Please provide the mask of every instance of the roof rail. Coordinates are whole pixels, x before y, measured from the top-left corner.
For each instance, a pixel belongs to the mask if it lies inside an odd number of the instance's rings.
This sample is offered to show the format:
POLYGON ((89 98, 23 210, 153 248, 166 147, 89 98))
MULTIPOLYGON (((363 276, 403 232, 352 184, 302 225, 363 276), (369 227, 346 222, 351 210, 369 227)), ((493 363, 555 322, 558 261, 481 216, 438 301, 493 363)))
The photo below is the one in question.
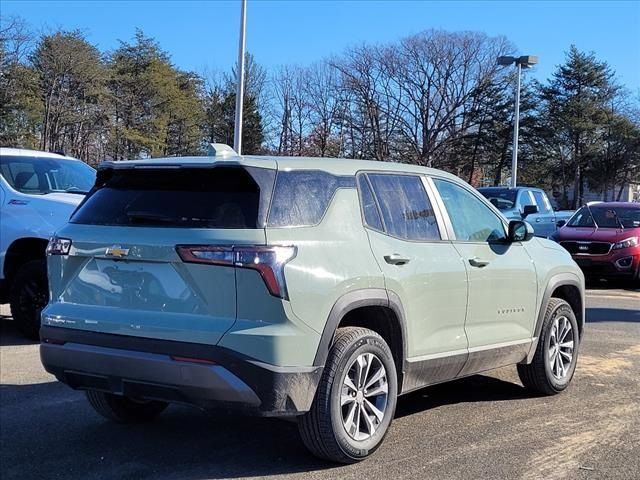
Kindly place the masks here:
POLYGON ((222 143, 210 143, 207 149, 207 155, 221 158, 232 157, 236 157, 239 155, 230 146, 222 143))

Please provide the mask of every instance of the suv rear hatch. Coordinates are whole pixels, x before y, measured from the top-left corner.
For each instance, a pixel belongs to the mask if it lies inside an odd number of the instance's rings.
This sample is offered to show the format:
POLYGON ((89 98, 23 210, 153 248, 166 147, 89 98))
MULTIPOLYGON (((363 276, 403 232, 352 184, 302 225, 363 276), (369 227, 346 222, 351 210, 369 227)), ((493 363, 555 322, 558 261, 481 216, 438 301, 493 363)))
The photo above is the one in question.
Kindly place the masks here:
POLYGON ((136 162, 121 164, 107 164, 99 170, 95 186, 69 222, 50 243, 48 254, 51 301, 43 313, 43 324, 108 333, 200 343, 215 344, 236 320, 236 286, 235 273, 241 251, 265 248, 265 221, 275 177, 275 163, 264 160, 259 166, 228 162, 199 165, 173 165, 136 162))

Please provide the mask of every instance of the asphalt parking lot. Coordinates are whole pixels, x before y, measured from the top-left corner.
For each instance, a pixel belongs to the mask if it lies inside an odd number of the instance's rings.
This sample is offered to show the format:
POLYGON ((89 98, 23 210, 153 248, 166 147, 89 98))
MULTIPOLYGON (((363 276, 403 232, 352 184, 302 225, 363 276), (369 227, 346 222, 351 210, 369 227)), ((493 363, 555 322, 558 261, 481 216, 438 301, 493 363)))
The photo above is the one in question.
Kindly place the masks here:
POLYGON ((532 479, 639 479, 640 472, 640 291, 598 287, 588 292, 587 332, 582 345, 576 375, 569 391, 554 397, 530 397, 522 388, 512 367, 425 389, 402 398, 389 436, 374 457, 360 464, 347 467, 328 465, 311 457, 300 443, 295 425, 277 420, 216 416, 185 407, 171 406, 155 423, 142 426, 125 426, 110 424, 92 411, 81 392, 71 390, 46 373, 40 365, 37 345, 18 336, 8 315, 0 318, 0 479, 72 478, 85 479, 120 479, 295 478, 315 479, 388 478, 450 479, 469 478, 532 479))

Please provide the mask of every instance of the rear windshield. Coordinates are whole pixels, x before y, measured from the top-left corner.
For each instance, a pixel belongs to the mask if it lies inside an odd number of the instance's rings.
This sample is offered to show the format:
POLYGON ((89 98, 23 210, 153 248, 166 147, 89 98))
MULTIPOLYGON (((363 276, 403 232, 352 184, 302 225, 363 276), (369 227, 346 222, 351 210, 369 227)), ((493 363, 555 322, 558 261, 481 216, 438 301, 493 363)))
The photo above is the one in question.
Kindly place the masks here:
POLYGON ((100 172, 94 189, 71 219, 71 223, 122 226, 144 226, 200 228, 243 229, 262 228, 275 175, 274 171, 260 168, 216 167, 211 168, 141 169, 109 169, 100 172))

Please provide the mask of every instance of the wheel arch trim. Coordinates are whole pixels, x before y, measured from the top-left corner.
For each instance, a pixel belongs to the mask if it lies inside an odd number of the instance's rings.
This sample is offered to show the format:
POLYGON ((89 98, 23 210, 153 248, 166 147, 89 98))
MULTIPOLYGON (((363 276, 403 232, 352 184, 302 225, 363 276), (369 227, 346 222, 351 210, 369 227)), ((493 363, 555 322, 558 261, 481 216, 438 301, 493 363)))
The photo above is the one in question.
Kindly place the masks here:
POLYGON ((560 273, 551 277, 545 288, 540 305, 533 334, 533 340, 526 362, 527 363, 531 362, 535 353, 544 321, 545 314, 550 300, 553 294, 558 288, 566 286, 573 287, 579 291, 581 304, 579 312, 575 312, 578 322, 578 327, 581 338, 584 333, 584 326, 586 322, 585 314, 586 310, 585 301, 585 293, 583 283, 578 276, 572 273, 560 273))
POLYGON ((313 365, 316 366, 324 366, 326 362, 330 348, 333 342, 337 328, 343 318, 350 312, 362 307, 373 307, 378 306, 390 308, 395 314, 398 320, 398 325, 400 329, 402 348, 402 358, 400 359, 403 371, 398 373, 399 378, 404 373, 407 355, 407 333, 406 322, 402 305, 399 296, 392 291, 388 291, 382 288, 368 288, 366 289, 360 289, 349 292, 340 297, 334 304, 330 312, 323 330, 313 365))

